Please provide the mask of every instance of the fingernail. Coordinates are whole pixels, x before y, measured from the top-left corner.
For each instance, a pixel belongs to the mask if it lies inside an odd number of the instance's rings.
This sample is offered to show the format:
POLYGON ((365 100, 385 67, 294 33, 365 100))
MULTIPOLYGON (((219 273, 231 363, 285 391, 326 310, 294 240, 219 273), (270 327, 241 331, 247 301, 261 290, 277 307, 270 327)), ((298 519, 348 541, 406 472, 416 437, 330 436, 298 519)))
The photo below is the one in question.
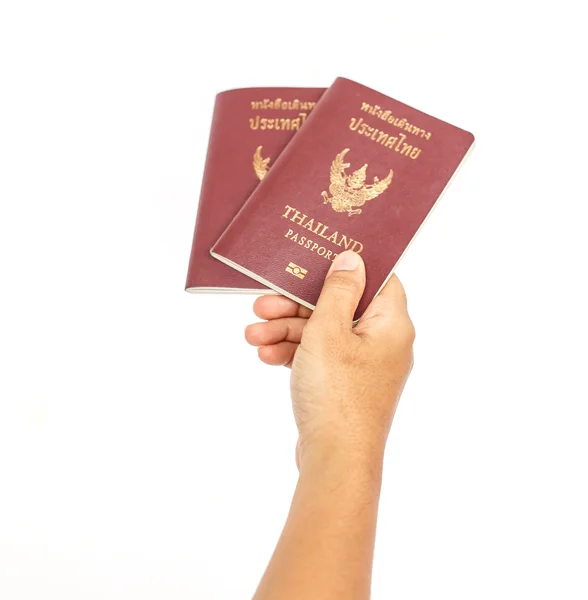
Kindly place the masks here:
POLYGON ((359 267, 361 259, 357 253, 353 251, 345 251, 337 256, 334 261, 332 267, 332 271, 339 271, 344 270, 351 271, 356 269, 359 267))

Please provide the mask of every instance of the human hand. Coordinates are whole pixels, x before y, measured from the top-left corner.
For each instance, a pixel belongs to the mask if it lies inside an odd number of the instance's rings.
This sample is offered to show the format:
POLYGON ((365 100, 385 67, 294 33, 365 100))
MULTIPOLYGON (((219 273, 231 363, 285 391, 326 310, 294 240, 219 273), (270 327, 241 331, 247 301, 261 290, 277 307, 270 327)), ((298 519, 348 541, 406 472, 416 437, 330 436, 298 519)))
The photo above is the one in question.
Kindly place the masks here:
POLYGON ((381 458, 397 403, 413 364, 414 328, 407 311, 405 293, 397 277, 393 276, 366 310, 359 322, 353 328, 352 320, 365 286, 365 267, 359 254, 348 251, 338 255, 327 275, 323 289, 314 312, 280 296, 267 296, 257 299, 254 305, 255 314, 269 321, 250 325, 246 331, 246 340, 258 348, 260 359, 266 363, 292 366, 291 389, 294 412, 299 432, 297 459, 300 468, 307 462, 331 456, 381 458))
POLYGON ((304 328, 313 311, 284 296, 278 295, 265 295, 257 298, 254 303, 253 308, 255 315, 265 321, 247 326, 245 333, 246 340, 252 345, 257 347, 260 360, 269 365, 291 367, 296 351, 299 346, 304 328))

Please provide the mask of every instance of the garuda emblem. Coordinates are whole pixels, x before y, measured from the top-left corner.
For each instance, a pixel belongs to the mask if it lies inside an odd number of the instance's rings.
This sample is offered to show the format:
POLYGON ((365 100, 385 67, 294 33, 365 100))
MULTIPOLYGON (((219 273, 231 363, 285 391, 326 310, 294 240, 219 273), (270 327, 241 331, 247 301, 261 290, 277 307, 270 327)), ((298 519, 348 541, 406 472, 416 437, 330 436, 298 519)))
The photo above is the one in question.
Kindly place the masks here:
POLYGON ((253 161, 253 168, 259 180, 263 179, 269 169, 268 165, 271 159, 269 158, 264 159, 261 154, 262 146, 258 146, 254 154, 253 161))
POLYGON ((330 203, 333 209, 338 212, 347 212, 349 216, 363 213, 361 207, 369 200, 376 198, 386 190, 392 181, 393 171, 391 170, 386 178, 380 181, 378 177, 374 177, 373 184, 365 185, 367 164, 365 164, 358 170, 349 175, 344 172, 351 165, 344 162, 344 158, 349 149, 347 148, 337 155, 331 166, 330 173, 330 182, 329 190, 331 197, 323 190, 322 195, 325 204, 330 203))

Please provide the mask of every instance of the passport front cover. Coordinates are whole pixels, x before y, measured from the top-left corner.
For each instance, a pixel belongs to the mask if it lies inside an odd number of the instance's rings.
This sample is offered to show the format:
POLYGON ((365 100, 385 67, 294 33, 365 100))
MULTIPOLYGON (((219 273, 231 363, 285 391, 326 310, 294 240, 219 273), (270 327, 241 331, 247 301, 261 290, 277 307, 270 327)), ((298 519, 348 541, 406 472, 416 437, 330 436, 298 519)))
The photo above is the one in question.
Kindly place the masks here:
POLYGON ((359 319, 369 303, 391 275, 397 263, 473 144, 472 134, 352 81, 340 77, 325 93, 302 129, 287 147, 213 248, 213 256, 262 283, 310 308, 315 307, 326 273, 337 254, 347 249, 360 253, 366 263, 367 285, 355 316, 359 319))
POLYGON ((316 88, 250 88, 225 91, 217 95, 215 104, 198 210, 185 288, 190 292, 269 292, 265 286, 212 258, 210 254, 210 249, 261 180, 272 167, 278 156, 310 115, 324 90, 316 88))

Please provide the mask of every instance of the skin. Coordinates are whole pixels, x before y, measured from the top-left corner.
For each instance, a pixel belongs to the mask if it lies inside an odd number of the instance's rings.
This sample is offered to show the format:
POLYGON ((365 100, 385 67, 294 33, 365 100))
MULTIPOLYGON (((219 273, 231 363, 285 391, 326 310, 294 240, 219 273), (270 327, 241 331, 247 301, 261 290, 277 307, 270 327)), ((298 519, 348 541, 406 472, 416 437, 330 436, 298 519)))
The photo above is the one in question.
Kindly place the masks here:
POLYGON ((288 518, 272 558, 254 596, 254 600, 299 600, 364 600, 369 599, 376 523, 385 446, 397 404, 413 364, 414 328, 407 311, 405 292, 394 275, 368 308, 356 327, 352 325, 353 315, 365 288, 365 267, 359 255, 348 250, 338 256, 327 275, 322 292, 314 312, 283 296, 263 296, 254 302, 254 313, 265 322, 248 325, 245 334, 247 341, 258 348, 259 357, 265 364, 291 366, 291 397, 299 436, 296 452, 299 477, 288 518))

